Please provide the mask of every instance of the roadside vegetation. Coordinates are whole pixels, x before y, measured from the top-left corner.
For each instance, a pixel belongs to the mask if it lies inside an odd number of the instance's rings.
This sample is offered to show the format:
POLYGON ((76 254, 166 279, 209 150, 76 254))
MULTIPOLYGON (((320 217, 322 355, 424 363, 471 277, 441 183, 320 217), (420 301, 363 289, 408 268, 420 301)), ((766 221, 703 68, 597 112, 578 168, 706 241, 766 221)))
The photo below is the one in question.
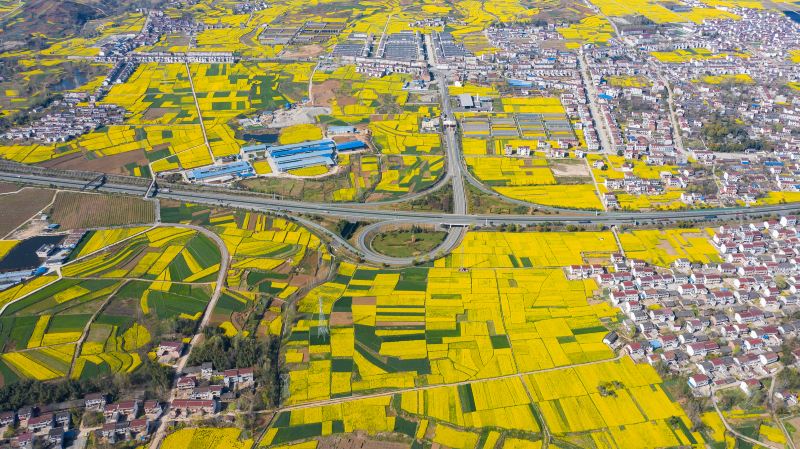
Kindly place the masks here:
POLYGON ((383 232, 376 235, 371 242, 371 245, 374 250, 385 255, 395 257, 413 257, 428 253, 434 249, 443 242, 447 234, 445 231, 440 231, 414 226, 406 230, 401 229, 383 232))

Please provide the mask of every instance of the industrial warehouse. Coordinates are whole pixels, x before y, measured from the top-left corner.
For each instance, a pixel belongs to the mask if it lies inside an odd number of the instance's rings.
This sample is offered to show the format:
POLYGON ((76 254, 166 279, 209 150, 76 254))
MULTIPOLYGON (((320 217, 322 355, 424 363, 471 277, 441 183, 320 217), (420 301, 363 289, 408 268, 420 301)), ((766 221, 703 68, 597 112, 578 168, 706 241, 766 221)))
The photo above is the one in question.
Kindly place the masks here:
POLYGON ((211 183, 221 183, 255 176, 256 172, 250 162, 254 161, 267 160, 273 173, 285 173, 293 170, 322 165, 330 167, 337 164, 337 153, 347 151, 353 151, 366 148, 366 144, 359 140, 352 140, 338 143, 331 139, 321 139, 291 144, 269 146, 265 144, 259 144, 242 147, 240 151, 240 160, 207 166, 185 171, 187 180, 196 182, 211 183))
POLYGON ((264 144, 247 146, 242 148, 243 159, 250 161, 255 160, 268 159, 273 172, 285 172, 296 169, 320 165, 326 165, 331 166, 336 164, 336 156, 337 152, 358 150, 367 147, 364 143, 358 140, 337 143, 331 139, 323 139, 319 140, 309 141, 294 144, 271 146, 264 144))

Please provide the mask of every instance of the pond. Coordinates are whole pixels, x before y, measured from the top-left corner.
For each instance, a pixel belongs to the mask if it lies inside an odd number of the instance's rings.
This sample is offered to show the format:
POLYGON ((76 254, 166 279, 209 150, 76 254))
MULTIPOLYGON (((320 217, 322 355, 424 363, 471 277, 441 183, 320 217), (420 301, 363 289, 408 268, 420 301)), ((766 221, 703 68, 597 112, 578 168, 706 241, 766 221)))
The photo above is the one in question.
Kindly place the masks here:
POLYGON ((259 143, 264 143, 269 144, 277 142, 278 134, 257 134, 245 133, 242 138, 246 141, 255 141, 259 143))
POLYGON ((56 91, 66 91, 75 89, 87 83, 88 78, 85 72, 77 72, 71 76, 67 75, 58 83, 51 86, 52 89, 56 91))
POLYGON ((30 238, 21 242, 9 252, 7 256, 0 261, 0 272, 15 271, 29 269, 33 269, 41 265, 42 262, 36 254, 36 252, 42 245, 49 244, 57 244, 63 240, 64 235, 54 235, 50 236, 39 236, 30 238))

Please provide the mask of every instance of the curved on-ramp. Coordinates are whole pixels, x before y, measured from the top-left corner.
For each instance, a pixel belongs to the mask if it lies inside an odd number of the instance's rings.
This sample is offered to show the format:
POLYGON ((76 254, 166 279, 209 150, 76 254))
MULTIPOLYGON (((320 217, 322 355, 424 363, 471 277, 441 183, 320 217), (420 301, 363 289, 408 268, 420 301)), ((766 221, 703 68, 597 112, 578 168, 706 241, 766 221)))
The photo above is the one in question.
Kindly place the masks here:
POLYGON ((436 247, 427 253, 414 257, 393 257, 382 254, 373 249, 371 244, 372 240, 381 228, 402 225, 412 225, 417 222, 406 220, 394 220, 374 223, 366 226, 360 230, 357 235, 357 246, 365 255, 368 260, 382 259, 384 263, 391 265, 411 265, 418 262, 433 260, 438 256, 443 256, 449 253, 459 245, 465 234, 467 228, 462 226, 453 227, 448 230, 446 238, 436 247))

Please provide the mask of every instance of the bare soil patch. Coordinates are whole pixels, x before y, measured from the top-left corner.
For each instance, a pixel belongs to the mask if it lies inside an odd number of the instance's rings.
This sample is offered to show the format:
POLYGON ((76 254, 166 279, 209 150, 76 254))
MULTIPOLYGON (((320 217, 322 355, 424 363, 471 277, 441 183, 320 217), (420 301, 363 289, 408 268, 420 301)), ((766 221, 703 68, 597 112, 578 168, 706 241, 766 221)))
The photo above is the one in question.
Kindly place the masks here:
POLYGON ((339 96, 341 97, 337 97, 337 102, 339 106, 341 106, 354 105, 358 103, 358 99, 352 96, 339 96))
POLYGON ((657 245, 657 247, 665 252, 669 255, 676 255, 677 253, 674 248, 668 241, 664 240, 657 245))
POLYGON ((581 161, 578 163, 572 163, 557 161, 552 161, 548 163, 555 177, 590 177, 591 175, 586 164, 581 161))
POLYGON ((312 275, 304 274, 297 274, 293 276, 291 281, 291 285, 300 286, 305 286, 309 285, 313 282, 314 278, 312 275))
POLYGON ((29 188, 23 188, 18 192, 0 196, 0 226, 0 236, 4 236, 30 219, 48 205, 52 201, 55 191, 49 189, 29 188))
POLYGON ((325 52, 325 48, 318 44, 312 44, 293 48, 289 50, 285 50, 282 54, 283 57, 290 59, 298 59, 315 57, 320 55, 325 52))
POLYGON ((330 317, 330 326, 349 326, 353 325, 353 318, 351 312, 333 312, 330 317))
POLYGON ((146 165, 148 161, 143 150, 135 150, 114 155, 101 157, 96 159, 89 160, 83 154, 75 153, 62 157, 44 162, 40 165, 48 168, 52 168, 70 170, 70 169, 92 171, 114 174, 129 174, 124 168, 125 165, 132 163, 139 165, 146 165))
POLYGON ((374 297, 354 297, 352 300, 352 305, 376 305, 376 298, 374 297))
POLYGON ((163 108, 156 107, 150 108, 142 115, 142 120, 147 121, 154 121, 160 118, 169 113, 179 113, 181 109, 173 108, 163 108))
POLYGON ((341 81, 329 79, 321 83, 315 84, 312 85, 312 93, 314 101, 314 105, 321 106, 328 106, 336 96, 335 92, 341 88, 341 81))

